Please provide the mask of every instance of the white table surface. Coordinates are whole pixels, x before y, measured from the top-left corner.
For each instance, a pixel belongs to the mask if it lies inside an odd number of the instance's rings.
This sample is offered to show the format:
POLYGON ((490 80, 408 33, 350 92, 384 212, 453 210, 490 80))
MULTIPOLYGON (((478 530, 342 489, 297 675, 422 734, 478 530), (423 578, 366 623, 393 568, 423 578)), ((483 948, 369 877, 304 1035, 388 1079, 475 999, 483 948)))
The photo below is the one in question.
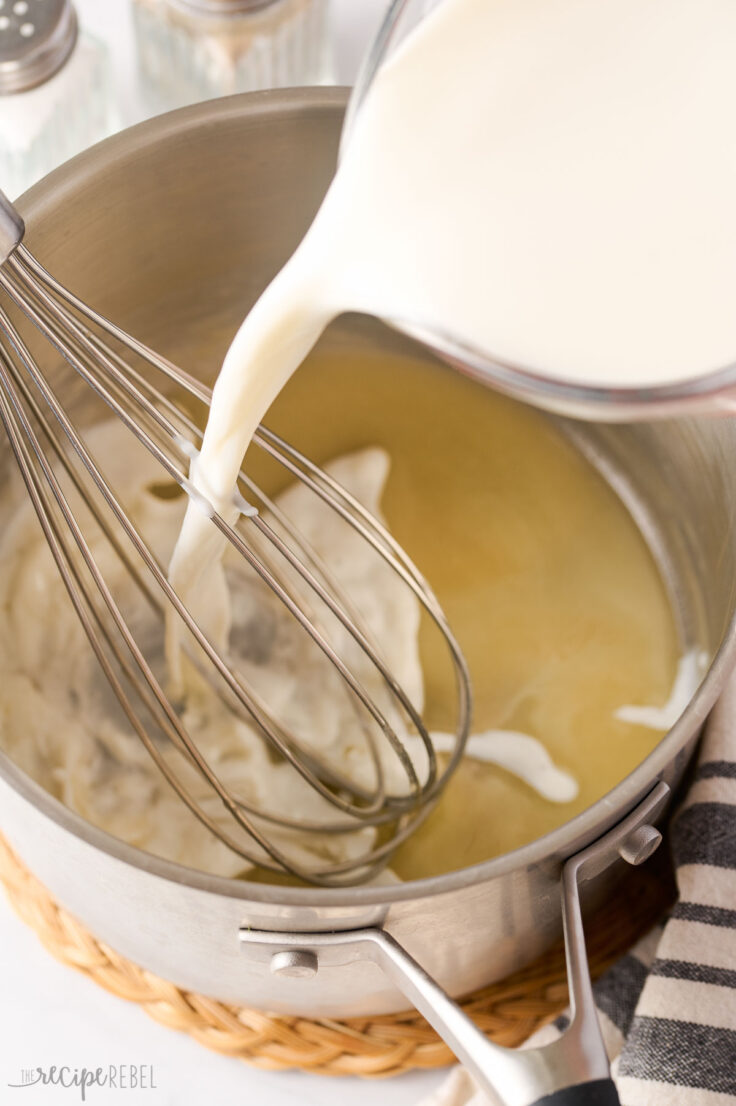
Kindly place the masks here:
MULTIPOLYGON (((79 1089, 56 1086, 12 1088, 7 1084, 20 1082, 21 1069, 57 1065, 93 1069, 110 1065, 152 1065, 156 1089, 130 1090, 90 1088, 86 1093, 89 1106, 135 1103, 168 1106, 335 1106, 348 1102, 353 1106, 407 1106, 422 1099, 438 1084, 444 1073, 420 1073, 378 1083, 349 1078, 332 1079, 297 1073, 263 1073, 205 1050, 185 1036, 157 1025, 137 1006, 112 997, 76 972, 53 961, 33 933, 17 919, 0 891, 0 1106, 34 1106, 38 1103, 75 1104, 81 1101, 79 1089)), ((121 115, 125 125, 138 121, 146 115, 136 86, 129 0, 74 0, 84 25, 109 43, 113 53, 121 115)), ((332 0, 337 52, 337 78, 342 83, 352 82, 361 52, 386 5, 386 0, 332 0)))

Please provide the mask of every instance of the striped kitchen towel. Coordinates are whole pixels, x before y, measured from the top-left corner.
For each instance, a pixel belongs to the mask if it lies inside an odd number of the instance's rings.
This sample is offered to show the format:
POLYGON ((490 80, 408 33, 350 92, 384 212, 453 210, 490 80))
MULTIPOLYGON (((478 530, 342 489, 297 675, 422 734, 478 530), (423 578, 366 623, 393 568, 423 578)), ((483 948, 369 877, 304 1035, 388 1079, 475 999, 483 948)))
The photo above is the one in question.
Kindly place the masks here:
MULTIPOLYGON (((711 715, 701 748, 696 775, 686 798, 671 823, 669 835, 680 898, 667 917, 596 984, 596 1002, 622 1106, 736 1106, 736 681, 734 677, 711 715)), ((422 1106, 489 1106, 467 1073, 458 1068, 422 1106)), ((539 1032, 528 1044, 543 1044, 565 1027, 565 1016, 539 1032)))

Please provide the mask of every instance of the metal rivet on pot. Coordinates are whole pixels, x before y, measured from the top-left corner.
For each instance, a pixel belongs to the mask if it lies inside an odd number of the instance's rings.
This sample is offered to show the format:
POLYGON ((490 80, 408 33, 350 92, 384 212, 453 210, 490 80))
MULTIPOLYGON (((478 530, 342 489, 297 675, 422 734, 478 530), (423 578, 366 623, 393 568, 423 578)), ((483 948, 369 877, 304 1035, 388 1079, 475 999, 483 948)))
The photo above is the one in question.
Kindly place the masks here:
POLYGON ((628 863, 634 866, 642 865, 656 851, 662 840, 662 833, 651 825, 642 825, 632 832, 619 848, 620 857, 628 863))
POLYGON ((278 952, 271 957, 270 966, 272 974, 293 978, 310 978, 317 974, 318 968, 318 959, 315 952, 308 950, 291 949, 278 952))

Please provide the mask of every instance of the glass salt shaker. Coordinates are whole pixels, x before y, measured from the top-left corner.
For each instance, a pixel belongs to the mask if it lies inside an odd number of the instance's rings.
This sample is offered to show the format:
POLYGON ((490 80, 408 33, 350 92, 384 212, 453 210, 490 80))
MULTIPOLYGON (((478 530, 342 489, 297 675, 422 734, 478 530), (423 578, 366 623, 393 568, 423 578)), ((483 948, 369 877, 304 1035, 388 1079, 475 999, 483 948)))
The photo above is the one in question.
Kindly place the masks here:
POLYGON ((70 0, 0 0, 0 187, 12 199, 54 167, 111 132, 116 123, 105 48, 85 33, 80 33, 75 11, 70 0))
POLYGON ((151 112, 162 112, 194 102, 245 91, 307 84, 326 83, 331 79, 332 58, 329 37, 328 0, 132 0, 143 92, 151 112))

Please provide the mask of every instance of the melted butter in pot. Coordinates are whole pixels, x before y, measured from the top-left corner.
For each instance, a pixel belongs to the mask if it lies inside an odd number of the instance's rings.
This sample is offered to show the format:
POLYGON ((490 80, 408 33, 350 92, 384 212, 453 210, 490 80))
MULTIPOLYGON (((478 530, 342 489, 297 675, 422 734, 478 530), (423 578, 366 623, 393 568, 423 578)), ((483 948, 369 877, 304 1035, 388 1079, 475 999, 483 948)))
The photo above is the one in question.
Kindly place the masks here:
MULTIPOLYGON (((549 419, 443 368, 406 357, 316 352, 294 376, 272 406, 267 423, 319 462, 362 445, 384 446, 393 461, 381 508, 393 533, 432 583, 469 663, 475 696, 474 734, 491 728, 516 730, 540 739, 556 764, 570 772, 580 784, 577 798, 567 803, 549 802, 515 775, 466 757, 431 817, 396 854, 391 867, 403 879, 420 878, 476 863, 523 845, 563 823, 609 791, 650 753, 665 730, 622 721, 615 713, 624 705, 666 705, 676 678, 680 647, 670 604, 656 564, 639 531, 619 498, 549 419)), ((430 728, 452 729, 446 705, 453 702, 451 678, 434 635, 419 633, 430 728)), ((266 459, 253 448, 247 460, 267 483, 272 474, 266 459)))
MULTIPOLYGON (((392 459, 380 507, 393 533, 432 583, 469 661, 477 702, 472 734, 489 730, 516 731, 535 739, 579 790, 552 802, 512 772, 467 756, 426 824, 396 853, 391 869, 401 879, 418 878, 475 863, 524 844, 565 821, 611 788, 651 751, 663 730, 639 722, 663 720, 623 708, 660 707, 669 700, 680 654, 672 614, 656 566, 640 534, 617 497, 549 420, 437 366, 402 356, 334 347, 315 352, 274 403, 266 422, 321 464, 346 453, 375 458, 377 445, 392 459)), ((21 767, 89 820, 140 847, 186 864, 232 875, 242 871, 237 859, 206 833, 162 782, 140 742, 119 723, 111 693, 95 667, 34 520, 6 528, 0 630, 0 741, 21 767)), ((312 798, 287 786, 257 737, 195 693, 186 720, 206 753, 233 772, 233 782, 291 810, 297 801, 307 813, 312 798)), ((133 493, 134 513, 151 532, 164 562, 174 541, 185 503, 153 478, 133 493)), ((419 649, 430 729, 452 730, 450 675, 429 626, 419 624, 419 649)), ((232 647, 276 695, 279 672, 270 665, 275 629, 266 619, 255 628, 241 625, 236 587, 232 647)), ((286 492, 285 474, 256 449, 248 457, 249 473, 274 495, 286 492)), ((422 693, 416 655, 416 623, 395 628, 393 647, 403 649, 404 674, 422 693)), ((113 458, 112 480, 129 478, 125 449, 113 458)), ((474 737, 482 754, 497 740, 474 737)), ((512 740, 508 748, 523 760, 525 747, 512 740)), ((267 878, 257 869, 242 874, 252 879, 267 878)))

